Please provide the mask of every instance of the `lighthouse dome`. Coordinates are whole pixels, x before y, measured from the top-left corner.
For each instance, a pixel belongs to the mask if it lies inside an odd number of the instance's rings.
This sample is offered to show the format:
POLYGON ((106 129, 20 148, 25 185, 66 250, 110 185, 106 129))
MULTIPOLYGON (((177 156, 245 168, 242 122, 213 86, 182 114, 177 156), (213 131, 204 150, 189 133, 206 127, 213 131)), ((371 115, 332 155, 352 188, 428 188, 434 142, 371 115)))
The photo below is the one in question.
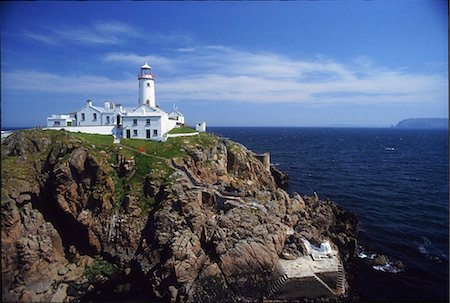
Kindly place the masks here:
POLYGON ((151 65, 150 67, 147 62, 145 64, 141 66, 141 69, 151 69, 151 65))

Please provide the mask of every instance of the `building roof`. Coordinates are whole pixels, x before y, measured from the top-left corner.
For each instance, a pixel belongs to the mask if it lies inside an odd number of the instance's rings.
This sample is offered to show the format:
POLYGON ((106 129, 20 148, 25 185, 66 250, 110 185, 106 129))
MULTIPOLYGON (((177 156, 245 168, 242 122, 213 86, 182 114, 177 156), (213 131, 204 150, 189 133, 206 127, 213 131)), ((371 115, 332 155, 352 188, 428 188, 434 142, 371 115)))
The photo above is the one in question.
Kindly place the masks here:
POLYGON ((118 110, 111 108, 107 108, 96 106, 90 106, 93 108, 98 111, 102 113, 111 113, 111 114, 116 112, 117 111, 119 110, 117 109, 118 110))
POLYGON ((150 67, 147 62, 145 64, 141 66, 141 69, 151 69, 151 65, 150 67))
POLYGON ((182 113, 175 109, 173 109, 169 114, 169 116, 173 115, 178 116, 184 116, 182 113))
POLYGON ((122 113, 123 116, 136 117, 142 117, 161 116, 165 114, 166 114, 166 112, 158 108, 149 106, 150 105, 144 104, 143 104, 131 110, 127 109, 125 113, 122 113))
POLYGON ((68 120, 74 120, 69 116, 71 115, 65 114, 54 114, 52 115, 47 117, 48 120, 52 120, 55 119, 59 120, 63 119, 68 120))

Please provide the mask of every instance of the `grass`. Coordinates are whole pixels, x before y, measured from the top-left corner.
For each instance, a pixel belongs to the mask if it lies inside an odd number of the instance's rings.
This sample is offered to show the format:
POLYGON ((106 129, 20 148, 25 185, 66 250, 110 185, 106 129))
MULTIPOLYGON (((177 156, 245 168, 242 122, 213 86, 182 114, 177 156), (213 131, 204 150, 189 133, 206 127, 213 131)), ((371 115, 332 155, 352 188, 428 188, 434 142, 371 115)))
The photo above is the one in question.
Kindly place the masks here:
POLYGON ((153 155, 169 159, 183 155, 183 152, 179 149, 181 149, 181 145, 178 141, 170 140, 171 139, 177 139, 175 138, 169 138, 169 140, 165 142, 160 142, 143 140, 135 139, 122 139, 121 144, 132 148, 138 151, 138 150, 143 149, 146 154, 153 155))
POLYGON ((181 128, 174 128, 167 133, 172 134, 182 134, 193 133, 198 132, 192 128, 188 127, 183 127, 181 128))
POLYGON ((108 277, 112 276, 113 275, 118 272, 118 268, 116 265, 109 262, 105 260, 97 260, 89 266, 86 266, 84 270, 84 274, 86 278, 90 281, 95 281, 95 280, 98 275, 102 275, 108 277))
POLYGON ((112 146, 113 144, 113 139, 112 135, 102 135, 96 134, 76 133, 69 133, 72 135, 76 138, 78 138, 93 144, 97 146, 112 146))
POLYGON ((26 180, 30 175, 29 171, 30 169, 26 167, 21 163, 18 162, 19 158, 20 157, 14 156, 15 157, 9 156, 7 157, 2 157, 1 160, 1 165, 2 177, 5 177, 6 180, 9 177, 14 177, 18 179, 26 180))

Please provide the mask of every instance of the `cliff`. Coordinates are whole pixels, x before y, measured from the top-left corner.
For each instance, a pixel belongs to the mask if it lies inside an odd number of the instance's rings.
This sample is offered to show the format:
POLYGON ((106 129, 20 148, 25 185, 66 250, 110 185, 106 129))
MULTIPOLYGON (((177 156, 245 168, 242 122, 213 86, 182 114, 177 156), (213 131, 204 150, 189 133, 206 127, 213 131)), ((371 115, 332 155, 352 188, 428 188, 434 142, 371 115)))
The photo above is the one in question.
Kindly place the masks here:
MULTIPOLYGON (((305 254, 304 238, 317 245, 326 240, 337 250, 347 269, 356 253, 356 217, 330 201, 323 201, 318 198, 286 193, 268 170, 245 147, 231 141, 206 134, 187 138, 171 138, 166 143, 125 140, 119 145, 114 145, 110 136, 72 134, 61 131, 19 131, 2 141, 2 202, 1 206, 2 266, 2 295, 5 301, 72 301, 95 297, 103 288, 114 287, 115 294, 125 293, 139 284, 144 295, 161 300, 183 302, 255 302, 267 296, 271 275, 281 255, 301 256, 305 254)), ((280 172, 272 170, 279 180, 280 172)))

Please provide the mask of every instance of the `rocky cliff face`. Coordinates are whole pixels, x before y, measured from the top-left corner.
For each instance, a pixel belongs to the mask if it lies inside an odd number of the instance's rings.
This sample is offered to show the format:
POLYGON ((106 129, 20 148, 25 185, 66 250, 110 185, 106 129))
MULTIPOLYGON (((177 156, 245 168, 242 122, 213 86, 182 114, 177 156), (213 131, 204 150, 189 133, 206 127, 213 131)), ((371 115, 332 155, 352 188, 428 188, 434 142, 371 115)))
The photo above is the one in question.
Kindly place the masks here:
MULTIPOLYGON (((252 154, 239 144, 209 136, 206 145, 180 138, 183 146, 177 156, 159 160, 168 168, 164 171, 155 167, 145 170, 134 160, 138 153, 128 147, 97 143, 64 132, 30 131, 14 133, 2 143, 2 295, 7 301, 69 301, 78 299, 101 288, 110 279, 122 279, 136 275, 151 295, 166 301, 191 302, 252 302, 265 296, 274 266, 280 257, 290 257, 303 254, 302 236, 316 244, 328 239, 339 249, 342 259, 348 263, 356 252, 356 218, 330 201, 322 201, 316 197, 289 196, 274 178, 252 154)), ((138 154, 151 163, 158 157, 152 155, 138 154)), ((280 173, 274 172, 275 177, 280 181, 280 173)))

